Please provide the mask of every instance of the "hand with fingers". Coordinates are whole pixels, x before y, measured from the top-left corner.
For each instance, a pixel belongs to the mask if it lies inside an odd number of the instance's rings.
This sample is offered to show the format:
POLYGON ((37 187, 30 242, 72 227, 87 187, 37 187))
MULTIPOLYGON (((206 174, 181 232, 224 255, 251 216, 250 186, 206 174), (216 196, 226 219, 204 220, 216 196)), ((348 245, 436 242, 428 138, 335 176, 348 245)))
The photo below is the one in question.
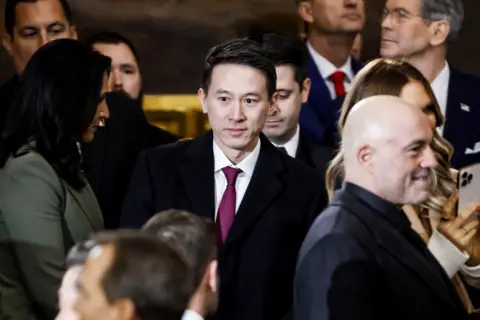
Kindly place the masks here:
POLYGON ((438 227, 438 231, 457 247, 461 252, 465 251, 470 255, 471 259, 477 254, 480 259, 480 242, 473 240, 480 237, 476 236, 480 223, 478 215, 480 211, 480 203, 473 203, 460 210, 457 215, 451 214, 454 212, 458 198, 458 192, 455 192, 448 200, 444 208, 444 217, 452 217, 452 218, 440 223, 438 227))

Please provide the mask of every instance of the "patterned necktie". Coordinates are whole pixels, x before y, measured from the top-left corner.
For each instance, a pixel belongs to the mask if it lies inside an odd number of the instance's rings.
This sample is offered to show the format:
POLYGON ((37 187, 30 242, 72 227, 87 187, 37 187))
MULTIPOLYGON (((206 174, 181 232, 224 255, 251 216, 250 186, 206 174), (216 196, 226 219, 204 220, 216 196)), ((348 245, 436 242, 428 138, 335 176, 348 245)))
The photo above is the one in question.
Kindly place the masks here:
POLYGON ((337 97, 341 96, 346 93, 345 92, 344 79, 345 81, 345 73, 341 71, 336 71, 330 76, 330 80, 331 80, 335 87, 336 98, 337 97))
POLYGON ((232 224, 235 217, 236 205, 236 190, 235 185, 238 175, 242 170, 235 168, 230 167, 226 167, 222 169, 227 181, 227 186, 223 194, 219 207, 216 221, 217 231, 217 239, 219 247, 224 243, 227 237, 230 228, 232 224))

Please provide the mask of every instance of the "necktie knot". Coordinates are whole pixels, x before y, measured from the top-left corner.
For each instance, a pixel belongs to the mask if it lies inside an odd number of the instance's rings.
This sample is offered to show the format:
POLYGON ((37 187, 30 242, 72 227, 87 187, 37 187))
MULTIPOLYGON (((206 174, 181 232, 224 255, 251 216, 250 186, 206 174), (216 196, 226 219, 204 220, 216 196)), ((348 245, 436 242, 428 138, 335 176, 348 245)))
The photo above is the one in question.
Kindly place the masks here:
POLYGON ((285 147, 281 146, 277 147, 278 150, 283 153, 288 155, 288 153, 285 147))
POLYGON ((230 185, 235 185, 238 175, 238 174, 242 172, 242 170, 237 168, 228 167, 224 167, 222 170, 227 180, 227 184, 230 185))
POLYGON ((334 83, 343 83, 345 79, 345 73, 342 71, 335 71, 330 77, 331 81, 334 83))
POLYGON ((330 77, 330 79, 334 85, 335 89, 335 92, 337 97, 343 95, 345 92, 345 88, 344 84, 345 78, 345 73, 342 71, 335 71, 330 77))

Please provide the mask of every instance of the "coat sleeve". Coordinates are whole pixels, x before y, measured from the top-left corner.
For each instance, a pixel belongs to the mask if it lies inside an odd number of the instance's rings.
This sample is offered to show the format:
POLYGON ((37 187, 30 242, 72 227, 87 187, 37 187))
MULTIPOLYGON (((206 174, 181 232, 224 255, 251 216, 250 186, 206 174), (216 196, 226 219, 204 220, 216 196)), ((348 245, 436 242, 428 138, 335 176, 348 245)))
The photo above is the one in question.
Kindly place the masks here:
POLYGON ((153 215, 153 185, 151 179, 150 171, 148 165, 148 151, 141 154, 132 175, 129 187, 126 194, 121 216, 120 221, 120 228, 141 228, 146 221, 153 215))
MULTIPOLYGON (((63 207, 63 193, 61 183, 54 171, 45 161, 32 158, 26 162, 21 159, 16 160, 10 164, 3 177, 0 199, 1 264, 0 270, 2 298, 2 312, 11 312, 11 319, 27 319, 35 305, 35 312, 39 312, 41 317, 53 319, 57 312, 57 291, 64 273, 65 267, 64 263, 66 250, 64 243, 61 219, 63 207)), ((27 155, 22 158, 31 156, 27 155)))
POLYGON ((381 301, 381 294, 376 286, 375 268, 369 261, 367 255, 359 244, 349 236, 340 234, 332 234, 326 236, 313 245, 300 260, 297 269, 294 287, 294 297, 293 320, 316 320, 320 319, 339 320, 347 319, 352 320, 368 319, 369 320, 382 319, 378 306, 381 301))

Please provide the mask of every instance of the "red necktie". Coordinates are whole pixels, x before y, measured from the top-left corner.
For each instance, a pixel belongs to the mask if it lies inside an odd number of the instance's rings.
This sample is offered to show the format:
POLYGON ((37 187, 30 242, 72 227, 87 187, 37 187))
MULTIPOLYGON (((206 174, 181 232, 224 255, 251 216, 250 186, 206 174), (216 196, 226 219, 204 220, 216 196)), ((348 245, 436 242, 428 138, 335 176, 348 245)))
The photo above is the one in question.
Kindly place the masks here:
POLYGON ((230 167, 226 167, 222 169, 222 170, 227 180, 227 186, 223 194, 219 207, 216 222, 217 230, 218 232, 217 237, 218 245, 220 246, 225 242, 230 228, 232 224, 235 217, 236 205, 236 190, 235 185, 238 175, 242 170, 235 168, 230 167))
POLYGON ((330 80, 331 80, 335 87, 335 88, 336 97, 343 96, 341 95, 345 94, 345 85, 344 87, 345 73, 342 71, 336 71, 330 76, 330 80))

